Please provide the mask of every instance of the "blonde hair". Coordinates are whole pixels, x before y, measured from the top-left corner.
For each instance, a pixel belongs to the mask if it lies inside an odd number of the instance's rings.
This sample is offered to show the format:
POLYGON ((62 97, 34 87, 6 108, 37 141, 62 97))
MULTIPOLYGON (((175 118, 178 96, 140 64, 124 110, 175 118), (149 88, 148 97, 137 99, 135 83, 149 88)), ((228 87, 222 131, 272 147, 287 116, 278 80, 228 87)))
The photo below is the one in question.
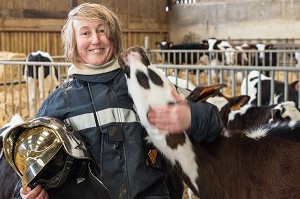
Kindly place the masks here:
POLYGON ((78 54, 76 46, 75 34, 74 30, 73 25, 74 20, 79 19, 85 19, 98 22, 104 25, 107 30, 106 35, 108 39, 112 42, 114 49, 114 56, 116 57, 123 51, 122 30, 121 32, 120 22, 116 14, 114 13, 106 7, 102 5, 94 3, 84 3, 72 9, 69 13, 68 17, 64 26, 62 30, 62 34, 61 34, 64 51, 67 60, 74 63, 78 58, 78 54))

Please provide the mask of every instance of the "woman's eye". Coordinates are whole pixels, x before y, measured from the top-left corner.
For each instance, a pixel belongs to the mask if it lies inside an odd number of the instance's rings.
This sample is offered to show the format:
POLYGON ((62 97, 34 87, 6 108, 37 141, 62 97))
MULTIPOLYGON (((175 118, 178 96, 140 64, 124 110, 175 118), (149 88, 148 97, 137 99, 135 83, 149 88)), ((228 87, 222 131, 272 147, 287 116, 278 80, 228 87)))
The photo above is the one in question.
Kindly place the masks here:
POLYGON ((80 35, 84 36, 88 36, 89 34, 89 32, 82 32, 80 35))
POLYGON ((103 35, 105 34, 105 29, 98 29, 97 33, 103 35))

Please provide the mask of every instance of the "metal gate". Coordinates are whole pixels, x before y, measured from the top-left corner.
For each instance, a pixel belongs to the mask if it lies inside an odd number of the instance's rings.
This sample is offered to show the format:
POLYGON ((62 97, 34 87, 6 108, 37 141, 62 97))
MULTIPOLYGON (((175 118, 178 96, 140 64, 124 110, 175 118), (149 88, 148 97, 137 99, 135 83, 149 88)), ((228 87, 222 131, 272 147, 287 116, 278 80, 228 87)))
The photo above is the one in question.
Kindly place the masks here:
MULTIPOLYGON (((163 71, 166 76, 171 76, 175 79, 173 83, 178 84, 180 80, 184 80, 185 84, 179 86, 191 89, 189 86, 188 82, 192 83, 195 85, 211 85, 221 83, 227 84, 227 88, 222 89, 226 95, 231 96, 240 95, 240 86, 241 82, 238 78, 237 74, 241 74, 244 79, 248 74, 251 70, 257 70, 262 73, 266 71, 270 72, 270 77, 275 81, 282 81, 286 85, 285 88, 293 81, 300 79, 300 67, 297 67, 297 63, 294 58, 294 54, 300 50, 272 50, 272 53, 275 53, 279 61, 276 66, 241 65, 234 64, 228 65, 225 64, 225 59, 224 52, 218 51, 170 51, 152 50, 148 52, 152 63, 163 71), (180 53, 185 56, 192 52, 198 54, 200 61, 200 53, 208 53, 208 60, 214 56, 214 53, 221 53, 223 57, 221 61, 216 64, 212 64, 211 62, 204 64, 199 63, 191 65, 184 64, 169 64, 161 55, 166 52, 169 53, 180 53)), ((22 72, 24 65, 37 65, 57 67, 59 75, 58 78, 61 84, 68 80, 67 73, 68 67, 72 64, 65 62, 53 62, 55 63, 39 62, 11 61, 0 61, 0 113, 2 117, 0 126, 6 123, 12 115, 19 114, 26 119, 33 119, 28 116, 29 109, 28 92, 33 90, 37 90, 39 86, 34 86, 34 88, 29 88, 24 80, 22 72)), ((254 59, 259 55, 260 51, 250 51, 255 54, 254 59)), ((271 87, 271 94, 274 94, 274 88, 271 87)), ((47 96, 43 96, 44 100, 47 96)), ((287 92, 284 93, 287 97, 287 92)), ((300 93, 298 98, 300 100, 300 93)), ((237 59, 237 56, 233 59, 237 59)), ((59 61, 63 61, 61 58, 59 61)))

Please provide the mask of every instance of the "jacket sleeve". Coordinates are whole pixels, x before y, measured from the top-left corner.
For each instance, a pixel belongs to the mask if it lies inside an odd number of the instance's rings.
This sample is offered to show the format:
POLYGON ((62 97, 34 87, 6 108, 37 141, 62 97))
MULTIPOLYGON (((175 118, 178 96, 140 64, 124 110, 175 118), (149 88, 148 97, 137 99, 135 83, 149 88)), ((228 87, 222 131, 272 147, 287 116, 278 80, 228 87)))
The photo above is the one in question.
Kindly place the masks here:
POLYGON ((212 141, 219 135, 223 128, 223 125, 217 107, 211 104, 207 103, 201 103, 187 102, 190 106, 191 112, 191 126, 187 133, 190 136, 198 142, 205 141, 212 141))

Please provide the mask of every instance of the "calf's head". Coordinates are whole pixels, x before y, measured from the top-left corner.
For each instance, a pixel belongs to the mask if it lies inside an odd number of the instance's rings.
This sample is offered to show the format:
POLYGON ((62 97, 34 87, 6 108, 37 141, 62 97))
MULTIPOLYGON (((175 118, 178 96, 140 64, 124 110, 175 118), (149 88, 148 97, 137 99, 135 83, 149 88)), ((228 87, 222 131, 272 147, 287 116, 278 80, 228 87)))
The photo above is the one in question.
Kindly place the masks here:
POLYGON ((127 76, 129 79, 130 77, 130 66, 134 61, 138 60, 148 67, 150 65, 150 61, 147 56, 146 53, 141 47, 137 46, 134 46, 127 49, 122 53, 119 56, 118 61, 121 68, 127 76))
POLYGON ((295 102, 291 101, 288 101, 280 103, 274 107, 271 111, 272 118, 273 122, 282 121, 286 121, 295 120, 299 121, 300 119, 300 112, 297 108, 295 102))
POLYGON ((120 54, 118 59, 120 67, 126 75, 129 80, 131 78, 131 74, 130 66, 133 65, 138 62, 143 63, 141 64, 137 64, 141 67, 147 67, 147 70, 148 76, 141 70, 137 69, 134 75, 136 76, 137 80, 139 83, 139 85, 146 89, 150 89, 149 81, 149 77, 150 78, 152 82, 156 85, 163 87, 164 82, 158 74, 150 68, 149 67, 151 63, 147 56, 146 52, 144 51, 142 47, 136 46, 134 46, 127 49, 121 54, 120 54))

